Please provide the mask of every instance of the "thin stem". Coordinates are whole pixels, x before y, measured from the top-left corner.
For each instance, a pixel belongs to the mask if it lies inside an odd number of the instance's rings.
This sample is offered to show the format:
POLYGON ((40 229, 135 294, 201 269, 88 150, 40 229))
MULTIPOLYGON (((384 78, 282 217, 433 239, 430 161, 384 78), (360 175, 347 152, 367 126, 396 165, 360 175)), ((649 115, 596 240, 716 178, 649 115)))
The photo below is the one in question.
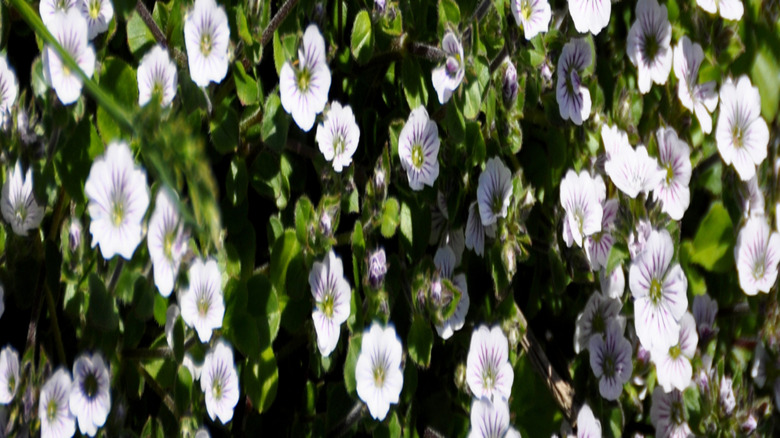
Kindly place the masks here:
POLYGON ((55 341, 59 360, 61 364, 67 364, 67 360, 63 344, 62 337, 59 327, 58 321, 56 304, 49 286, 44 285, 46 299, 49 312, 51 317, 51 323, 53 328, 55 341))
POLYGON ((446 56, 445 52, 437 47, 422 43, 416 42, 409 42, 407 48, 409 52, 415 55, 426 59, 431 61, 436 62, 443 60, 446 56))
MULTIPOLYGON (((159 348, 152 348, 148 349, 144 348, 132 348, 123 350, 121 354, 122 359, 135 360, 139 361, 157 359, 162 359, 173 358, 174 356, 173 350, 167 347, 163 347, 159 348)), ((184 342, 183 350, 187 351, 196 344, 196 336, 192 336, 184 342)))
POLYGON ((252 113, 248 115, 240 121, 239 125, 239 129, 241 133, 245 133, 249 128, 253 126, 258 122, 262 120, 263 112, 262 107, 258 105, 258 106, 252 113))
POLYGON ((139 15, 139 16, 152 34, 157 42, 167 48, 171 49, 178 65, 181 67, 187 66, 187 59, 186 55, 176 48, 169 48, 167 40, 165 35, 154 20, 153 17, 148 10, 142 0, 138 0, 136 4, 136 11, 139 15))
POLYGON ((271 20, 267 28, 262 33, 260 44, 263 48, 272 38, 274 33, 296 5, 299 0, 287 0, 277 12, 271 20))
POLYGON ((180 418, 173 400, 170 396, 160 385, 146 370, 141 364, 141 363, 137 361, 136 366, 139 372, 152 389, 156 392, 170 412, 177 418, 180 418))
POLYGON ((365 413, 365 404, 361 401, 357 401, 353 406, 344 419, 335 426, 329 431, 328 435, 332 437, 340 437, 346 435, 355 423, 356 423, 362 418, 365 413))
POLYGON ((113 272, 108 288, 109 293, 113 296, 115 288, 117 283, 124 264, 123 258, 119 258, 113 272))

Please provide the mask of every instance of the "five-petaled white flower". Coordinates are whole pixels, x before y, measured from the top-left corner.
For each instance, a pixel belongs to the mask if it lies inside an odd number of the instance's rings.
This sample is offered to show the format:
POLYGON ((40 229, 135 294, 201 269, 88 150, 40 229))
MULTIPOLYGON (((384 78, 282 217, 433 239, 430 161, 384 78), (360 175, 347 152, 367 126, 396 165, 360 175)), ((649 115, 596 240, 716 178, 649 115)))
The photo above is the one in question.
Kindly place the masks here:
POLYGON ((357 149, 360 136, 360 131, 350 105, 343 106, 337 102, 332 102, 329 109, 325 114, 323 122, 317 127, 316 140, 320 150, 326 160, 331 161, 335 171, 340 172, 351 164, 353 155, 357 149))
POLYGON ((322 262, 314 262, 309 275, 309 284, 315 303, 312 315, 317 336, 317 343, 320 353, 327 358, 336 347, 340 336, 341 324, 345 322, 350 314, 351 289, 343 274, 343 263, 331 249, 322 262))
POLYGON ((718 305, 717 301, 706 294, 695 296, 693 304, 693 315, 696 322, 697 330, 700 338, 703 342, 711 338, 717 331, 715 327, 715 320, 718 310, 718 305))
POLYGON ((575 38, 565 44, 558 60, 558 71, 556 91, 556 97, 559 108, 560 116, 565 120, 570 119, 577 125, 581 125, 590 115, 592 102, 588 88, 583 84, 580 76, 586 68, 590 66, 592 61, 590 47, 584 38, 575 38))
POLYGON ((695 114, 705 135, 712 131, 712 122, 710 113, 714 111, 718 103, 718 95, 715 90, 716 82, 710 81, 702 84, 698 83, 699 70, 704 57, 701 45, 692 42, 687 36, 683 36, 674 48, 673 55, 673 68, 678 81, 678 96, 682 105, 695 114))
POLYGON ((612 234, 619 207, 619 203, 617 199, 606 199, 606 188, 601 175, 597 174, 593 180, 594 187, 597 193, 597 197, 602 207, 602 215, 601 230, 598 232, 586 237, 584 241, 584 249, 592 270, 597 271, 607 266, 607 260, 611 249, 615 240, 612 234))
POLYGON ((656 348, 667 349, 679 342, 680 322, 688 306, 687 291, 687 279, 679 264, 671 264, 674 251, 674 245, 668 230, 652 231, 642 252, 632 262, 629 273, 629 286, 634 298, 635 319, 634 319, 637 336, 644 347, 652 352, 656 348))
POLYGON ((137 71, 137 77, 139 97, 139 105, 144 106, 156 95, 160 100, 160 105, 164 107, 169 106, 173 100, 176 94, 178 75, 176 65, 171 59, 166 49, 162 45, 157 45, 145 54, 141 61, 137 71))
POLYGON ((201 388, 204 393, 207 411, 212 421, 218 418, 225 425, 232 420, 235 407, 239 399, 239 384, 238 375, 235 367, 232 347, 220 338, 208 353, 205 358, 200 377, 201 388))
POLYGON ((653 81, 661 86, 666 83, 673 64, 673 53, 670 46, 671 36, 671 25, 668 19, 667 9, 665 5, 659 5, 657 0, 639 0, 636 7, 636 18, 629 31, 627 45, 627 53, 632 64, 638 68, 638 87, 641 94, 646 94, 650 89, 653 81))
POLYGON ((296 124, 304 131, 308 132, 313 125, 317 114, 322 112, 326 105, 331 84, 331 73, 327 63, 324 38, 316 25, 310 24, 304 33, 302 46, 298 52, 298 63, 297 68, 288 60, 283 66, 280 72, 280 96, 282 105, 286 112, 291 114, 296 124))
POLYGON ((723 160, 727 165, 732 163, 743 182, 751 179, 756 173, 756 167, 761 164, 767 155, 767 148, 769 137, 768 127, 761 114, 761 100, 759 90, 751 84, 750 79, 744 75, 737 80, 736 85, 729 77, 720 88, 720 113, 715 135, 719 152, 723 160))
POLYGON ((150 257, 152 259, 155 284, 163 297, 167 297, 171 294, 180 266, 183 257, 187 250, 187 238, 176 203, 175 193, 165 188, 158 190, 155 202, 155 209, 150 220, 147 240, 150 257))
POLYGON ((629 149, 631 148, 628 137, 625 131, 619 129, 617 125, 611 126, 603 123, 600 130, 602 141, 604 145, 606 158, 609 161, 614 159, 621 154, 624 149, 629 149))
POLYGON ((590 364, 594 374, 599 380, 599 389, 601 396, 608 400, 617 400, 622 392, 623 386, 631 377, 632 371, 632 350, 630 342, 623 335, 624 326, 614 319, 608 322, 605 336, 593 335, 589 341, 590 364))
MULTIPOLYGON (((465 273, 454 274, 454 270, 456 266, 457 262, 455 253, 449 245, 445 245, 437 250, 434 258, 434 262, 439 272, 440 278, 445 278, 451 281, 454 287, 460 291, 461 295, 454 312, 450 317, 440 322, 435 324, 437 332, 441 338, 445 340, 450 338, 454 333, 463 327, 470 304, 470 300, 468 292, 468 288, 465 273)), ((432 298, 438 307, 443 308, 448 306, 453 298, 442 286, 439 280, 435 280, 432 293, 432 298)))
POLYGON ((149 203, 149 189, 146 182, 146 174, 143 169, 135 165, 131 151, 125 141, 115 141, 108 145, 106 152, 94 161, 85 185, 85 193, 88 200, 88 210, 91 218, 90 229, 93 249, 99 243, 102 256, 107 260, 112 258, 117 254, 126 259, 130 259, 143 236, 142 222, 149 203))
POLYGON ((692 432, 685 419, 685 408, 682 393, 676 389, 666 393, 661 386, 656 386, 652 395, 651 420, 656 429, 656 436, 663 438, 685 438, 692 436, 692 432))
POLYGON ((438 155, 440 144, 438 133, 438 128, 435 122, 429 119, 428 113, 424 107, 420 106, 412 111, 399 136, 398 151, 402 167, 406 170, 410 188, 416 191, 422 190, 424 185, 433 186, 439 174, 439 168, 438 155))
POLYGON ((487 162, 484 171, 480 174, 478 182, 477 195, 480 216, 483 226, 486 227, 497 223, 498 218, 506 218, 513 190, 511 170, 497 157, 491 157, 487 162))
POLYGON ((192 9, 186 14, 184 26, 184 35, 190 75, 194 83, 200 87, 205 87, 211 82, 219 83, 223 80, 227 72, 229 61, 229 53, 230 31, 227 17, 224 7, 218 5, 215 0, 196 0, 192 9))
POLYGON ((495 238, 495 232, 496 228, 495 224, 487 227, 483 226, 477 202, 470 203, 465 236, 465 246, 470 249, 474 250, 477 255, 484 256, 485 240, 485 236, 492 238, 495 238))
POLYGON ((0 209, 4 218, 11 226, 16 235, 26 236, 28 231, 39 227, 44 215, 44 208, 36 202, 33 191, 33 180, 32 169, 28 168, 23 174, 20 161, 17 161, 15 167, 9 170, 7 178, 2 190, 2 195, 0 199, 0 209))
POLYGON ((739 20, 742 18, 744 11, 744 6, 740 0, 696 0, 697 4, 704 10, 712 14, 719 12, 721 17, 728 20, 739 20))
POLYGON ((580 409, 577 418, 577 438, 600 438, 602 435, 602 429, 600 421, 595 417, 591 409, 586 402, 580 409))
POLYGON ((51 32, 51 27, 55 20, 59 19, 59 15, 65 15, 71 9, 76 9, 76 8, 82 0, 41 0, 39 4, 39 13, 43 22, 51 32))
POLYGON ((579 246, 583 246, 583 239, 601 231, 602 227, 603 209, 599 200, 599 189, 590 174, 584 170, 578 174, 570 169, 561 183, 560 188, 560 202, 566 213, 563 223, 563 238, 569 248, 574 242, 579 246))
POLYGON ((97 35, 106 31, 113 17, 114 13, 113 6, 111 0, 80 0, 80 10, 88 25, 88 39, 93 40, 97 35))
POLYGON ((656 159, 649 156, 645 147, 641 145, 634 149, 630 147, 621 149, 619 153, 610 157, 605 164, 605 171, 615 185, 619 189, 628 196, 633 199, 641 192, 648 194, 659 185, 665 174, 658 164, 656 159))
POLYGON ((70 373, 63 368, 59 368, 46 382, 40 391, 39 400, 38 414, 41 424, 41 438, 68 438, 73 436, 75 432, 75 418, 69 407, 69 400, 72 384, 70 373))
MULTIPOLYGON (((65 51, 69 54, 86 76, 90 78, 94 72, 96 61, 95 52, 87 37, 87 22, 76 8, 71 8, 65 13, 56 13, 51 23, 46 26, 65 51)), ((80 97, 82 86, 81 79, 72 69, 65 65, 53 47, 46 44, 42 56, 44 80, 53 87, 59 99, 64 105, 68 105, 76 101, 80 97)))
POLYGON ((18 95, 18 82, 15 74, 13 70, 8 64, 5 56, 0 56, 0 130, 4 130, 11 125, 11 112, 18 95))
POLYGON ((471 426, 468 438, 520 438, 520 433, 510 426, 510 415, 507 401, 502 399, 492 401, 485 397, 480 398, 475 398, 472 402, 470 414, 471 426))
POLYGON ((622 303, 620 300, 607 297, 600 293, 594 292, 590 296, 582 313, 578 314, 575 324, 574 345, 575 352, 578 353, 584 349, 589 348, 591 337, 595 335, 604 336, 610 321, 615 320, 619 323, 621 327, 625 328, 625 317, 621 316, 622 303))
POLYGON ((754 216, 749 218, 738 234, 735 250, 736 263, 741 288, 748 295, 756 295, 759 291, 768 293, 776 281, 778 272, 778 262, 780 262, 780 233, 771 230, 764 217, 760 216, 754 216))
POLYGON ((20 381, 19 359, 18 354, 12 346, 8 345, 0 351, 0 405, 5 405, 11 403, 17 392, 20 381))
POLYGON ((690 203, 690 193, 689 186, 692 170, 690 160, 690 149, 687 143, 679 138, 675 130, 671 128, 659 128, 656 134, 660 163, 664 176, 653 190, 654 199, 661 201, 661 210, 667 213, 674 220, 681 220, 690 203))
POLYGON ((580 33, 585 33, 589 32, 594 35, 598 35, 602 29, 608 25, 611 13, 611 4, 610 0, 568 0, 568 8, 576 29, 580 33))
POLYGON ((185 323, 196 330, 200 341, 204 343, 209 341, 214 329, 221 328, 225 311, 223 292, 221 282, 221 275, 217 263, 213 258, 209 258, 205 263, 199 259, 195 260, 188 271, 189 286, 180 299, 181 315, 185 323))
POLYGON ((73 368, 73 383, 70 390, 69 405, 71 412, 77 417, 79 429, 82 434, 93 436, 97 433, 97 429, 104 425, 111 408, 110 385, 110 377, 108 368, 101 353, 83 354, 76 359, 73 368))
POLYGON ((374 321, 369 329, 365 330, 362 336, 361 349, 356 365, 355 375, 357 393, 361 400, 367 404, 370 413, 373 418, 382 421, 386 416, 391 404, 397 404, 403 384, 402 356, 403 348, 393 326, 382 327, 378 322, 374 321))
POLYGON ((511 7, 513 15, 518 26, 522 27, 526 39, 530 40, 538 34, 548 31, 551 18, 552 17, 551 8, 548 0, 512 0, 511 7))
POLYGON ((443 104, 449 101, 453 93, 461 83, 465 74, 465 63, 463 47, 457 36, 453 32, 448 31, 442 40, 442 48, 446 55, 444 64, 433 69, 432 74, 432 81, 440 103, 443 104))
POLYGON ((482 325, 473 331, 467 361, 466 380, 472 393, 478 398, 485 397, 496 402, 500 399, 508 399, 511 393, 511 389, 515 374, 509 361, 508 339, 499 326, 495 326, 490 330, 486 325, 482 325))
POLYGON ((651 356, 656 368, 658 383, 666 392, 670 392, 673 387, 683 392, 692 381, 692 373, 691 360, 695 354, 698 343, 698 337, 695 320, 692 314, 687 312, 681 317, 678 341, 670 347, 657 346, 651 350, 651 356))

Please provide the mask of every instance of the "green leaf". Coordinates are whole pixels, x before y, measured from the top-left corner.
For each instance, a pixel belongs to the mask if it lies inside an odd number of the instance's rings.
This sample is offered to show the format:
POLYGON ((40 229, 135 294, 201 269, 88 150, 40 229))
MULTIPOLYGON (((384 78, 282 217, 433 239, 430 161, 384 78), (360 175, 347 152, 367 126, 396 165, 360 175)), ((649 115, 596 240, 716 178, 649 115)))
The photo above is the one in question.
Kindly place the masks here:
POLYGON ((83 189, 91 167, 93 159, 92 152, 100 153, 103 149, 103 144, 96 130, 89 117, 84 117, 79 123, 74 130, 70 132, 63 147, 59 148, 55 157, 55 167, 57 175, 68 195, 78 203, 85 203, 85 198, 83 189))
POLYGON ((90 325, 102 331, 109 332, 116 330, 118 327, 119 318, 113 297, 108 293, 102 280, 93 272, 89 277, 89 289, 90 293, 89 302, 89 306, 86 318, 90 325))
POLYGON ((358 333, 351 336, 349 340, 347 355, 345 361, 343 371, 346 390, 351 396, 356 397, 356 384, 355 371, 362 344, 362 333, 358 333))
POLYGON ((486 155, 486 147, 479 123, 477 122, 468 122, 466 125, 466 144, 469 149, 468 152, 468 156, 471 157, 470 167, 478 166, 485 161, 486 155))
POLYGON ((126 33, 127 31, 127 43, 131 53, 137 58, 139 58, 149 49, 157 43, 153 35, 141 18, 137 13, 133 12, 130 18, 127 22, 126 33))
POLYGON ((433 333, 429 322, 420 313, 414 316, 407 340, 409 355, 416 364, 426 368, 430 365, 433 342, 433 333))
POLYGON ((242 374, 242 381, 247 394, 258 413, 262 413, 268 410, 272 404, 276 396, 279 376, 278 371, 277 362, 272 348, 270 346, 260 354, 259 361, 249 361, 242 374))
POLYGON ((370 15, 367 10, 362 10, 357 15, 354 22, 351 38, 351 52, 353 56, 359 64, 364 64, 369 61, 373 53, 374 37, 370 15))
POLYGON ((230 99, 225 99, 221 104, 215 108, 215 113, 209 124, 212 143, 217 151, 221 154, 226 154, 232 152, 238 147, 239 135, 239 123, 237 111, 230 106, 230 99))
POLYGON ((700 224, 693 240, 693 248, 690 258, 691 262, 701 266, 708 271, 717 272, 726 272, 734 268, 733 255, 734 237, 734 228, 730 217, 722 202, 715 202, 700 224))
POLYGON ((394 235, 399 224, 399 204, 397 199, 391 197, 384 203, 381 221, 381 233, 386 238, 390 238, 394 235))
POLYGON ((427 105, 428 91, 425 80, 425 76, 423 76, 422 70, 418 62, 414 57, 408 56, 402 61, 402 82, 406 99, 410 109, 413 110, 418 107, 427 105))
POLYGON ((453 29, 457 29, 460 22, 461 14, 457 3, 453 0, 439 0, 438 7, 438 25, 437 30, 439 35, 443 36, 446 30, 451 28, 453 29))
POLYGON ((226 329, 226 335, 243 355, 254 359, 260 355, 260 334, 254 318, 244 309, 233 309, 232 317, 226 320, 224 326, 226 329))
MULTIPOLYGON (((127 86, 136 83, 136 75, 135 70, 122 60, 118 58, 110 57, 104 60, 102 64, 102 69, 98 77, 98 82, 101 88, 114 97, 116 103, 126 108, 136 106, 138 98, 138 90, 137 86, 127 86)), ((120 127, 112 116, 105 110, 103 106, 98 106, 97 113, 97 123, 100 134, 104 143, 109 144, 112 140, 121 138, 122 134, 120 127)))
POLYGON ((254 189, 260 194, 275 200, 276 204, 279 209, 285 209, 290 195, 290 186, 289 179, 292 172, 292 168, 290 162, 284 154, 280 155, 264 150, 256 158, 250 171, 251 183, 254 189))
POLYGON ((288 266, 295 256, 301 252, 300 244, 298 242, 295 232, 291 230, 286 230, 284 234, 274 243, 271 255, 270 270, 270 276, 271 284, 275 287, 277 291, 285 291, 286 279, 288 266))
POLYGON ((226 178, 226 194, 231 204, 234 206, 241 204, 246 199, 248 180, 247 169, 244 159, 238 156, 234 156, 230 164, 230 168, 226 178))
POLYGON ((463 113, 466 118, 472 120, 476 118, 479 114, 481 106, 483 93, 489 81, 490 74, 487 62, 481 57, 474 57, 471 64, 467 68, 466 82, 468 84, 466 89, 464 107, 463 113))
POLYGON ((258 324, 260 348, 265 349, 275 340, 278 333, 281 321, 281 312, 278 297, 267 276, 259 274, 252 276, 247 283, 248 299, 247 307, 249 311, 255 318, 258 324))
POLYGON ((777 112, 780 99, 780 66, 772 54, 768 47, 764 46, 757 54, 750 72, 751 78, 753 82, 758 88, 761 100, 761 112, 765 119, 770 121, 774 119, 777 112))
POLYGON ((309 240, 309 227, 316 225, 314 209, 313 205, 309 199, 304 195, 297 201, 295 208, 295 217, 296 233, 298 240, 302 245, 306 245, 309 240))
POLYGON ((245 71, 242 62, 238 61, 234 63, 233 75, 236 86, 237 95, 242 105, 247 106, 256 103, 259 99, 258 83, 245 71))
POLYGON ((186 412, 190 406, 191 400, 191 391, 193 378, 186 366, 180 366, 177 375, 177 379, 175 384, 174 393, 175 404, 178 411, 181 412, 186 412))
POLYGON ((608 256, 606 271, 611 273, 615 268, 619 266, 626 261, 629 257, 629 253, 626 245, 622 242, 616 242, 612 247, 608 256))
POLYGON ((265 111, 263 115, 261 129, 261 137, 264 143, 277 152, 281 152, 286 145, 289 125, 289 118, 286 114, 282 106, 278 93, 271 93, 266 100, 264 107, 265 111))

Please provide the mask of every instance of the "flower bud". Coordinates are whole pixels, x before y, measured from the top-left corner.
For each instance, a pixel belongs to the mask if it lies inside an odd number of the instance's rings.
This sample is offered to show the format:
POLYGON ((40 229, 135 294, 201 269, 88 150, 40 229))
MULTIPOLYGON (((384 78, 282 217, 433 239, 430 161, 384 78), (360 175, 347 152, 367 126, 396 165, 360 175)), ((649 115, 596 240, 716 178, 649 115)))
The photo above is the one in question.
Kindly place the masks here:
POLYGON ((741 432, 745 435, 751 435, 756 429, 757 425, 757 421, 754 415, 750 414, 740 426, 741 432))
POLYGON ((375 0, 374 3, 375 9, 380 13, 382 13, 385 9, 386 5, 386 1, 384 0, 375 0))
POLYGON ((80 221, 76 218, 72 218, 69 228, 69 248, 71 252, 75 252, 81 246, 82 232, 83 230, 80 221))
POLYGON ((728 377, 723 376, 720 381, 719 401, 726 415, 731 415, 733 412, 736 405, 735 397, 732 386, 732 379, 728 377))
POLYGON ((516 68, 512 62, 506 62, 507 66, 504 73, 503 84, 502 88, 503 94, 503 100, 506 107, 508 108, 512 106, 517 98, 518 92, 518 85, 517 72, 516 68))
POLYGON ((369 281, 373 288, 379 288, 383 282, 387 271, 386 255, 383 248, 379 248, 372 253, 369 257, 369 281))
POLYGON ((324 235, 331 235, 332 229, 332 220, 330 215, 327 211, 323 211, 320 218, 320 229, 324 235))

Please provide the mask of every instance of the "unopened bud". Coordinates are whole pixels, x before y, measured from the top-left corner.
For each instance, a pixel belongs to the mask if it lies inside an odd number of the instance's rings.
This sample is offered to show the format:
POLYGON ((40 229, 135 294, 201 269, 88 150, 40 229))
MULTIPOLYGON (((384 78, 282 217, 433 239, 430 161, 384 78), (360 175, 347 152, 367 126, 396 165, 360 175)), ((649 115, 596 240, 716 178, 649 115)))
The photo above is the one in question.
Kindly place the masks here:
POLYGON ((372 253, 369 257, 369 281, 373 288, 379 288, 382 283, 387 272, 386 254, 383 248, 379 248, 372 253))
POLYGON ((81 246, 82 232, 83 230, 80 221, 76 218, 72 218, 69 228, 69 248, 71 252, 75 251, 81 246))
POLYGON ((512 106, 517 98, 518 92, 518 87, 517 72, 516 68, 512 62, 507 62, 507 66, 504 74, 502 90, 503 92, 503 100, 506 107, 508 108, 512 106))
POLYGON ((735 397, 732 386, 732 379, 728 377, 723 376, 720 381, 720 387, 719 400, 722 407, 726 415, 730 415, 734 410, 736 403, 735 397))
POLYGON ((330 215, 327 211, 323 211, 320 220, 320 228, 324 235, 330 235, 332 230, 332 220, 330 215))

